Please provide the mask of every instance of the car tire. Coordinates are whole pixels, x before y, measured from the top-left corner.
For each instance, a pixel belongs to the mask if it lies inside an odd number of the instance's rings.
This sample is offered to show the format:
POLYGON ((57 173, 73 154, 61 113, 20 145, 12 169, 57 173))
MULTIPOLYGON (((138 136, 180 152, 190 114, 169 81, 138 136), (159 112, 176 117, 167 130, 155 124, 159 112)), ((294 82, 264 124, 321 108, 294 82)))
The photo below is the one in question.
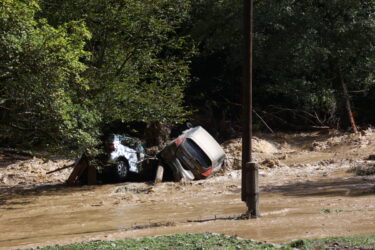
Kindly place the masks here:
POLYGON ((123 159, 119 159, 115 165, 114 168, 114 175, 118 181, 122 181, 125 180, 128 175, 129 171, 129 164, 127 160, 123 159))

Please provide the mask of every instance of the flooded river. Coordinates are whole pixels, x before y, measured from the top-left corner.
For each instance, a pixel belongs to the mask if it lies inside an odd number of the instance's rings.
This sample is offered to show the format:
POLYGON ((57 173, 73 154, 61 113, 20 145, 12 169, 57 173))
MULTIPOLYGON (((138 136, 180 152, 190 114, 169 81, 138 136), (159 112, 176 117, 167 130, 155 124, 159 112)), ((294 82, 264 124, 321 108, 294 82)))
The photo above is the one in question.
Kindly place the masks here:
MULTIPOLYGON (((335 137, 318 141, 316 137, 301 136, 288 138, 296 145, 287 144, 280 139, 279 146, 271 147, 272 152, 259 149, 256 157, 260 163, 265 159, 272 159, 263 163, 260 172, 260 219, 242 220, 237 218, 246 211, 246 205, 240 200, 241 182, 240 171, 231 169, 222 175, 205 180, 188 183, 164 182, 156 186, 146 183, 123 183, 94 186, 70 187, 61 184, 69 172, 48 176, 44 173, 56 167, 53 163, 38 159, 22 160, 9 164, 4 157, 0 169, 0 249, 22 248, 96 240, 108 240, 180 233, 200 233, 209 232, 227 234, 260 241, 277 242, 284 242, 302 238, 314 238, 375 233, 375 176, 355 176, 351 169, 356 166, 375 163, 364 159, 375 152, 375 134, 364 137, 335 137)), ((230 157, 237 154, 240 150, 236 141, 233 147, 226 152, 230 157)), ((58 161, 59 167, 66 163, 58 161)))
POLYGON ((0 226, 1 230, 0 247, 4 249, 15 247, 34 247, 49 244, 64 244, 77 241, 85 241, 103 239, 115 239, 177 233, 193 233, 214 232, 262 241, 282 242, 300 238, 311 238, 344 235, 375 233, 375 206, 374 179, 369 177, 352 177, 352 174, 344 172, 334 173, 327 178, 308 177, 302 180, 287 182, 281 185, 272 185, 272 178, 263 177, 261 185, 261 195, 260 202, 261 218, 254 220, 238 220, 239 216, 246 211, 245 205, 240 199, 240 180, 238 171, 232 171, 231 175, 213 178, 205 182, 183 183, 162 183, 155 187, 144 183, 127 183, 98 186, 68 187, 60 185, 54 186, 44 186, 28 189, 21 188, 3 189, 0 198, 0 226))

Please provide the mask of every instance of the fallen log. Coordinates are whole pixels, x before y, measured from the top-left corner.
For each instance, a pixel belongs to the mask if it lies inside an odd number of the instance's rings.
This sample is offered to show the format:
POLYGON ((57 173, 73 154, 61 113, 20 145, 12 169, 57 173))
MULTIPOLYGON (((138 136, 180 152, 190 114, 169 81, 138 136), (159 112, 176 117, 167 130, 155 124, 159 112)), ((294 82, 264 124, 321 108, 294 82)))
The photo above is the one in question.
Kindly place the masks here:
POLYGON ((74 166, 74 168, 72 172, 68 178, 66 182, 68 185, 72 185, 76 183, 77 180, 83 173, 89 165, 86 154, 83 154, 82 156, 77 162, 74 166))
POLYGON ((52 173, 61 171, 68 168, 75 167, 75 166, 77 163, 76 161, 75 163, 68 165, 66 165, 60 168, 58 168, 54 170, 48 172, 45 174, 50 174, 52 173))

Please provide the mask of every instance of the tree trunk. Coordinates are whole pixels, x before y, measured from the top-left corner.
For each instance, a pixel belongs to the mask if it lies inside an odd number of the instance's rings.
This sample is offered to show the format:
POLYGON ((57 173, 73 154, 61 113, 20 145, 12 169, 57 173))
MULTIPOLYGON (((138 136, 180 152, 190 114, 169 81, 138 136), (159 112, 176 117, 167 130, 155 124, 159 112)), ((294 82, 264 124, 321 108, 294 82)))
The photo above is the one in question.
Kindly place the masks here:
POLYGON ((346 108, 348 116, 349 119, 354 132, 354 133, 358 133, 358 129, 356 125, 351 107, 350 98, 347 87, 342 75, 341 71, 339 71, 339 76, 343 91, 345 100, 346 108))

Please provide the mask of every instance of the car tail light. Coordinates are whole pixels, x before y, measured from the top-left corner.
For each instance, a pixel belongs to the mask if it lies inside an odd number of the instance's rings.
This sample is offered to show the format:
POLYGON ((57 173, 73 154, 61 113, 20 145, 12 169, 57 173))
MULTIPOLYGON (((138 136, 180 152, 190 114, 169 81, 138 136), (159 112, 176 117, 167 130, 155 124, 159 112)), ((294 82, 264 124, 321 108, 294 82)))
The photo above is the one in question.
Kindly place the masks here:
POLYGON ((183 140, 184 142, 186 138, 179 138, 181 139, 177 139, 175 142, 176 146, 180 146, 178 145, 182 144, 183 140))
POLYGON ((212 168, 211 166, 210 168, 208 168, 205 172, 201 173, 202 176, 207 177, 211 174, 213 169, 212 168))

